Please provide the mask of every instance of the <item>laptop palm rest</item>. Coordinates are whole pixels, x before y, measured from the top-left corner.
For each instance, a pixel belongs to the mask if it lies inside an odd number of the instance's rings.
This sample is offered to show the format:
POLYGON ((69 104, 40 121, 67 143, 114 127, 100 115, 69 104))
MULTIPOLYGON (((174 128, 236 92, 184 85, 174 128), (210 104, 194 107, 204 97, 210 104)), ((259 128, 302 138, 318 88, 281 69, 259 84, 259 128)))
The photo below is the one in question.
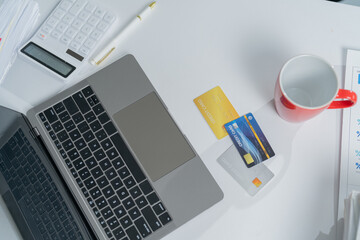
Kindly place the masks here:
POLYGON ((154 91, 125 108, 114 114, 114 119, 123 134, 153 182, 159 179, 196 156, 192 149, 181 132, 178 128, 154 91))

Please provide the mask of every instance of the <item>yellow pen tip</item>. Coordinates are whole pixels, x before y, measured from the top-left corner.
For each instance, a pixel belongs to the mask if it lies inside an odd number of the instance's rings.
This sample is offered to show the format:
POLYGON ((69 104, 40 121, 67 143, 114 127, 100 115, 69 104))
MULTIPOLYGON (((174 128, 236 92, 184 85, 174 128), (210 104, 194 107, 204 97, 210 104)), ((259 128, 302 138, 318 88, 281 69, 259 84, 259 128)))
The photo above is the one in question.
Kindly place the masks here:
POLYGON ((149 5, 150 8, 153 9, 156 3, 156 1, 155 1, 153 2, 149 5))

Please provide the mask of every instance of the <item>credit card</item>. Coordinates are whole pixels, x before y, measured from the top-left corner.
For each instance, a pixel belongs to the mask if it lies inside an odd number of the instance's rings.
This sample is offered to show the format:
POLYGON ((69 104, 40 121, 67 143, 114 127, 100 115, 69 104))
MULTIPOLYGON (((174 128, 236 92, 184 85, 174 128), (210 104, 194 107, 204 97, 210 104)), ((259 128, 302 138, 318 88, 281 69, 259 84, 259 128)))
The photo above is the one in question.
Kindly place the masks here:
POLYGON ((234 144, 241 156, 245 164, 248 168, 256 165, 274 156, 275 154, 273 150, 261 129, 252 113, 249 113, 225 124, 225 128, 232 140, 234 144))
POLYGON ((239 154, 234 145, 233 145, 218 158, 218 162, 252 197, 269 182, 274 176, 273 172, 264 165, 264 163, 259 164, 251 168, 247 168, 239 154))
POLYGON ((196 105, 217 138, 220 139, 228 135, 224 127, 224 124, 235 119, 239 117, 238 113, 236 111, 222 90, 219 86, 216 87, 201 95, 193 100, 196 105))

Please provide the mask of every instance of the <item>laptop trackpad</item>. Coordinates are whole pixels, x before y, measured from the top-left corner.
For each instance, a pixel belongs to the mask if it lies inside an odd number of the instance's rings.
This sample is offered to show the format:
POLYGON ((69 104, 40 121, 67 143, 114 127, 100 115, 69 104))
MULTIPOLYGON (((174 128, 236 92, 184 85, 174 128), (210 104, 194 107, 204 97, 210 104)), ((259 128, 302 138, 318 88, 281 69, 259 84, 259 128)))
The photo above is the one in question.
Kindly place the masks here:
POLYGON ((152 181, 156 181, 165 175, 194 157, 195 154, 178 128, 157 96, 154 91, 134 103, 114 114, 114 120, 124 135, 126 139, 150 177, 152 181))

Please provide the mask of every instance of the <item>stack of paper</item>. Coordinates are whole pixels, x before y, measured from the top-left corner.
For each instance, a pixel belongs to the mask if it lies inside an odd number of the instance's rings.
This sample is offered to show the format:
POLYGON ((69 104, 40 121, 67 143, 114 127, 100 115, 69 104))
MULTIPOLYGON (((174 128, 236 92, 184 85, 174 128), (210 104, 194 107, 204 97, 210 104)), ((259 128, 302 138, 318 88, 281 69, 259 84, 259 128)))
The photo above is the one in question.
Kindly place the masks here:
POLYGON ((360 238, 360 230, 359 226, 360 222, 360 192, 354 191, 353 190, 348 199, 345 200, 344 221, 344 233, 343 240, 359 240, 360 238))
POLYGON ((0 25, 0 83, 1 83, 16 57, 16 53, 19 47, 27 41, 33 33, 34 28, 39 15, 39 11, 38 4, 32 0, 5 0, 0 7, 0 14, 1 18, 0 25))

